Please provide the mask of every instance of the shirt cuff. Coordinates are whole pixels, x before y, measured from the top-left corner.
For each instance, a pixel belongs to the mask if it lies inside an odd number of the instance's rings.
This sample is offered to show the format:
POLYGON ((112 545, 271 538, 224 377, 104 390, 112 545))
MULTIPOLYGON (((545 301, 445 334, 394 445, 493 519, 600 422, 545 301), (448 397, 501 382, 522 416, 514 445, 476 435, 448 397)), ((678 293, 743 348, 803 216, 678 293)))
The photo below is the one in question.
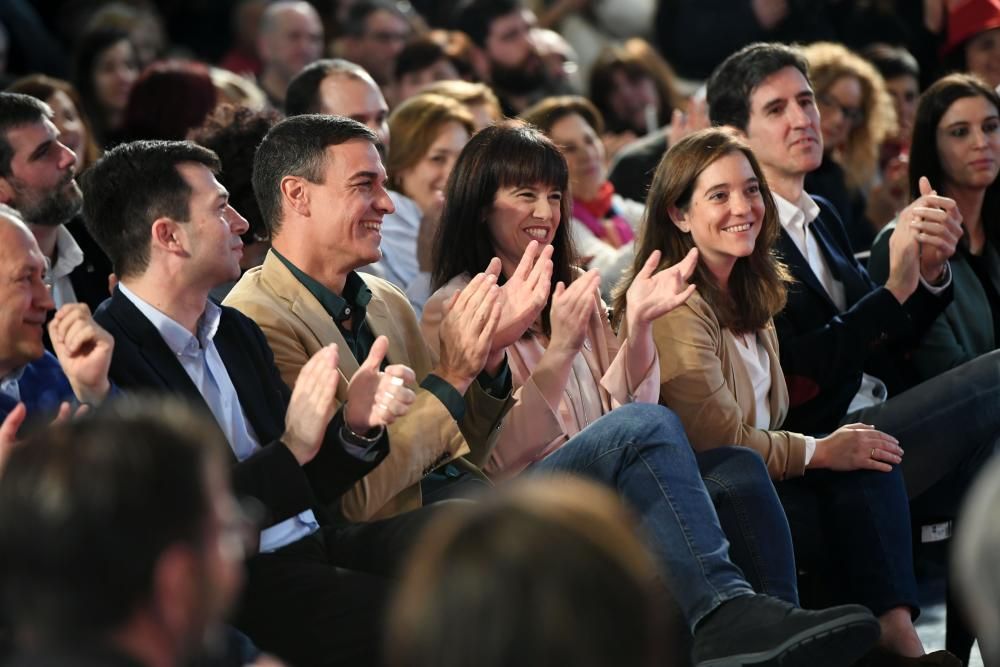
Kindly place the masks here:
POLYGON ((444 380, 433 374, 428 374, 419 386, 431 393, 441 401, 456 422, 460 422, 464 416, 465 410, 465 403, 463 397, 454 387, 444 380))
POLYGON ((941 293, 951 285, 952 277, 950 267, 950 262, 946 262, 943 273, 943 277, 944 279, 940 285, 933 285, 926 281, 922 275, 919 276, 920 284, 932 294, 937 295, 941 293))
POLYGON ((503 398, 509 395, 512 390, 512 381, 508 363, 505 355, 501 366, 496 376, 491 376, 484 369, 477 377, 477 381, 480 387, 489 395, 494 398, 503 398))
POLYGON ((811 436, 805 436, 805 465, 808 466, 814 455, 817 445, 816 438, 811 436))
POLYGON ((361 461, 368 462, 374 461, 381 454, 380 441, 385 433, 385 428, 380 426, 376 435, 370 438, 358 435, 354 433, 344 424, 339 430, 339 438, 344 451, 351 456, 361 461))

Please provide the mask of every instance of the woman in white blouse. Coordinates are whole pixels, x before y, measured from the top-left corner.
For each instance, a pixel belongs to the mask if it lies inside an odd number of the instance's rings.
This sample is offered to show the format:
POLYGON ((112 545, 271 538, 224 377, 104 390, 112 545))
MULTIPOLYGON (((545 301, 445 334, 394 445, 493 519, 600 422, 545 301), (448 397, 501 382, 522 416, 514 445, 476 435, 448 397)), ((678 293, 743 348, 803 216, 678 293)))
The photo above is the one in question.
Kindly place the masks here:
MULTIPOLYGON (((820 534, 835 566, 823 571, 829 583, 849 600, 869 607, 882 623, 881 650, 906 657, 921 657, 925 652, 911 622, 918 610, 911 549, 909 505, 899 465, 903 451, 894 438, 863 424, 850 424, 821 439, 780 429, 788 408, 788 394, 781 368, 772 317, 784 306, 789 273, 771 250, 780 230, 777 212, 761 170, 752 152, 734 133, 712 128, 688 136, 670 149, 656 171, 647 204, 647 220, 636 250, 642 255, 659 249, 664 267, 697 247, 700 258, 692 279, 699 292, 652 325, 660 366, 660 400, 679 415, 694 449, 703 452, 728 441, 754 449, 763 456, 789 517, 794 539, 820 534)), ((615 313, 629 326, 627 299, 623 290, 615 299, 615 313)), ((628 287, 627 276, 619 289, 628 287)))

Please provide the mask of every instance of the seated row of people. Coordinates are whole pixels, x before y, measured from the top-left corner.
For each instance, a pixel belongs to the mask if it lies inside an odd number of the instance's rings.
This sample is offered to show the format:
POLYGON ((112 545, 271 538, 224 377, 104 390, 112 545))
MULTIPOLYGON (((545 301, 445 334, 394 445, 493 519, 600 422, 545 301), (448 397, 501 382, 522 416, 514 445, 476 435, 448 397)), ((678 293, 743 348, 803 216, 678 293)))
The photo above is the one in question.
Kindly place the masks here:
MULTIPOLYGON (((996 401, 998 365, 995 352, 886 400, 886 383, 895 391, 909 385, 892 371, 898 349, 919 339, 952 298, 950 259, 961 235, 959 207, 926 186, 891 234, 888 286, 877 289, 852 258, 833 209, 818 210, 801 183, 822 156, 817 110, 804 62, 788 47, 757 45, 733 55, 708 85, 713 121, 738 128, 743 141, 716 129, 677 143, 657 172, 633 268, 615 301, 620 343, 597 294, 600 272, 576 272, 569 229, 570 171, 557 146, 533 129, 508 122, 480 131, 464 146, 448 181, 431 266, 438 293, 429 300, 421 327, 400 290, 355 270, 379 260, 383 217, 394 211, 374 133, 355 121, 311 115, 290 118, 271 129, 254 157, 254 190, 274 246, 260 267, 247 272, 226 300, 254 320, 208 301, 209 290, 239 276, 240 236, 247 228, 215 178, 216 156, 185 142, 135 142, 109 152, 83 179, 88 228, 113 259, 121 283, 96 317, 115 337, 111 377, 123 390, 145 387, 186 395, 214 415, 233 451, 238 491, 260 498, 270 512, 237 621, 260 645, 305 663, 372 660, 389 575, 418 528, 449 505, 432 501, 475 494, 486 486, 482 469, 498 480, 522 472, 573 471, 613 487, 639 513, 666 579, 694 635, 697 664, 736 654, 745 660, 802 659, 823 631, 832 665, 866 651, 878 629, 870 615, 855 606, 808 613, 793 608, 796 598, 788 524, 768 478, 805 477, 777 485, 795 535, 802 534, 796 509, 821 501, 821 528, 851 564, 847 577, 893 571, 879 586, 845 586, 848 601, 861 602, 880 616, 883 649, 914 658, 924 652, 909 620, 916 608, 909 551, 907 494, 950 516, 979 465, 992 451, 999 425, 984 405, 996 401), (884 508, 858 531, 853 506, 827 501, 832 497, 884 508), (322 612, 332 621, 311 635, 300 627, 322 612), (345 603, 370 586, 383 592, 345 603), (749 518, 726 505, 757 507, 749 518), (807 436, 778 430, 784 421, 807 436), (643 405, 661 401, 678 413, 643 405), (769 633, 759 627, 785 616, 769 633)), ((47 297, 29 292, 25 310, 45 312, 47 297)), ((20 356, 5 379, 19 392, 18 369, 30 360, 20 356)), ((38 287, 45 261, 40 261, 24 285, 38 287)), ((81 311, 78 316, 93 338, 102 334, 81 311)))

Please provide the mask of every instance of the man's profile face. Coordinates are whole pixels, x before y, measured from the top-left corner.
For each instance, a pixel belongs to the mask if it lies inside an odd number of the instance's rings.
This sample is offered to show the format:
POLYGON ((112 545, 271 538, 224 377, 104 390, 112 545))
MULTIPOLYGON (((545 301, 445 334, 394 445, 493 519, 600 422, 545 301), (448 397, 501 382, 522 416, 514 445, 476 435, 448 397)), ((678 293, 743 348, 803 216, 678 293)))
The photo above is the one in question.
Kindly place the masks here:
POLYGON ((382 93, 376 84, 371 80, 338 73, 329 74, 321 83, 319 90, 321 114, 346 116, 365 125, 375 132, 386 151, 389 144, 389 130, 387 120, 389 109, 382 93))
POLYGON ((312 223, 308 228, 298 228, 296 233, 308 233, 316 262, 334 256, 338 265, 350 270, 378 261, 381 257, 381 227, 383 216, 395 210, 385 188, 386 173, 375 145, 365 139, 354 139, 341 144, 327 147, 323 181, 319 183, 306 182, 312 223))
POLYGON ((773 189, 779 189, 781 179, 797 179, 820 166, 823 156, 823 147, 819 113, 811 87, 803 74, 794 66, 787 66, 765 78, 752 92, 750 98, 750 114, 746 132, 748 142, 762 166, 773 189))
POLYGON ((0 377, 41 357, 44 351, 42 340, 47 312, 55 307, 44 280, 47 264, 32 234, 23 224, 13 222, 5 217, 0 217, 0 377))
POLYGON ((490 61, 491 75, 494 84, 503 89, 516 93, 527 93, 541 86, 545 80, 544 64, 531 32, 535 22, 533 13, 527 10, 518 10, 496 18, 491 23, 485 43, 486 53, 490 61))
POLYGON ((271 29, 260 36, 261 56, 265 64, 278 70, 282 76, 289 79, 321 56, 323 47, 323 28, 318 16, 308 5, 301 3, 281 8, 273 19, 271 29))
POLYGON ((243 244, 240 236, 248 230, 248 223, 228 202, 229 194, 205 165, 195 162, 177 164, 177 170, 191 189, 189 201, 189 220, 178 226, 185 238, 190 265, 189 276, 197 276, 203 286, 210 289, 226 282, 239 278, 241 271, 239 262, 243 254, 243 244))
POLYGON ((7 139, 14 152, 11 162, 11 176, 0 179, 0 194, 7 203, 18 210, 27 223, 47 226, 56 226, 67 222, 80 211, 82 204, 82 193, 75 179, 76 154, 58 140, 59 132, 51 120, 43 119, 39 122, 28 123, 8 130, 7 139))

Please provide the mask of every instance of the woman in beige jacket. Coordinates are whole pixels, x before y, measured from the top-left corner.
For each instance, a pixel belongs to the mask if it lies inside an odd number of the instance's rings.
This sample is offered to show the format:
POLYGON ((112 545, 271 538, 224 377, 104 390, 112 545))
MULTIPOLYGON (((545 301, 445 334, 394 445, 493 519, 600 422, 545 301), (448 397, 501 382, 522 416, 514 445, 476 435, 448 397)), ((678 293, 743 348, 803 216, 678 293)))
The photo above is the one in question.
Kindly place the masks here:
MULTIPOLYGON (((777 211, 756 158, 743 141, 726 130, 712 129, 694 133, 671 148, 656 171, 647 204, 647 216, 636 256, 647 256, 653 249, 663 252, 661 265, 668 265, 697 247, 700 259, 692 279, 699 293, 655 322, 652 329, 660 364, 660 400, 679 415, 694 449, 702 452, 728 441, 754 449, 763 456, 791 520, 793 538, 820 533, 836 566, 822 571, 846 599, 867 605, 879 618, 882 626, 881 650, 915 659, 924 653, 911 621, 918 609, 911 550, 909 508, 900 468, 902 450, 894 438, 863 424, 850 424, 823 438, 780 430, 789 405, 772 318, 784 306, 788 273, 771 249, 781 229, 777 211)), ((628 327, 627 275, 615 302, 616 313, 628 327)))

